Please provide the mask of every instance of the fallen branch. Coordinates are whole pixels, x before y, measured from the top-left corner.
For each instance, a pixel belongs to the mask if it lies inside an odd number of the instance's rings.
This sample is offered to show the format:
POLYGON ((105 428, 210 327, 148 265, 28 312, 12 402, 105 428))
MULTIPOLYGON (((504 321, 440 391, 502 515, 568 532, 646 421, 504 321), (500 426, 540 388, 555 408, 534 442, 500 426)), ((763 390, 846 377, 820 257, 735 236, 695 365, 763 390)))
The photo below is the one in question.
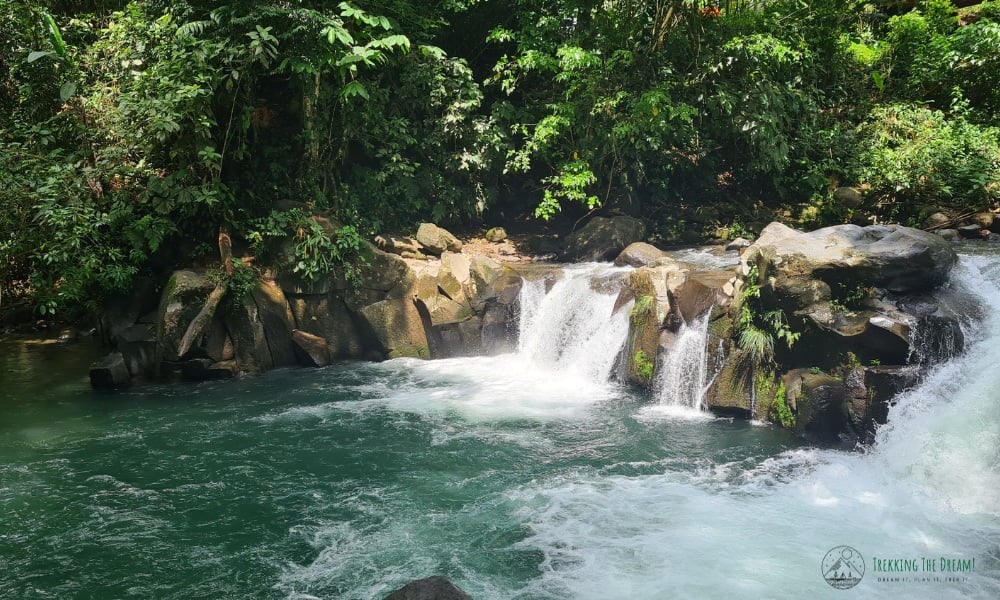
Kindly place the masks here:
POLYGON ((214 315, 215 311, 225 294, 228 288, 228 282, 223 282, 218 285, 209 295, 203 307, 189 325, 179 344, 177 354, 179 358, 187 354, 194 342, 199 339, 214 315))
POLYGON ((231 239, 224 226, 219 229, 218 242, 220 257, 225 269, 226 278, 214 288, 207 298, 204 305, 189 325, 179 344, 177 354, 179 358, 187 354, 195 342, 200 339, 205 329, 211 321, 219 304, 227 292, 229 279, 233 276, 233 266, 231 246, 231 239))

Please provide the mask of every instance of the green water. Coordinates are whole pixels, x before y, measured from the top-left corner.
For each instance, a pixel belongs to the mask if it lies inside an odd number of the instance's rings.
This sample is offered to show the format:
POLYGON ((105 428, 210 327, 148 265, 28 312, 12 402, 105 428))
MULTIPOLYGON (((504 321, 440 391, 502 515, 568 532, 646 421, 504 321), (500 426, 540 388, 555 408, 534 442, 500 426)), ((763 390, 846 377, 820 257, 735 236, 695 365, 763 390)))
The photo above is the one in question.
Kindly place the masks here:
POLYGON ((468 414, 456 409, 405 411, 378 401, 394 395, 432 397, 461 383, 448 375, 414 378, 420 364, 344 365, 315 371, 295 370, 226 383, 146 387, 111 396, 88 391, 76 349, 7 343, 0 360, 5 376, 0 427, 0 597, 159 598, 285 597, 299 593, 325 598, 376 598, 410 579, 435 573, 446 574, 483 597, 512 597, 538 577, 543 553, 519 545, 529 534, 522 511, 534 503, 508 494, 536 481, 572 478, 577 472, 633 476, 663 471, 663 464, 691 470, 710 463, 757 462, 795 444, 780 431, 721 420, 642 423, 632 417, 646 400, 612 387, 604 399, 555 418, 468 414))
MULTIPOLYGON (((958 276, 982 296, 989 315, 970 329, 968 353, 933 370, 919 387, 899 398, 872 448, 853 453, 807 448, 777 428, 658 407, 652 398, 588 376, 608 360, 590 360, 583 369, 544 361, 554 351, 541 343, 538 355, 339 365, 317 370, 287 370, 221 383, 140 387, 116 395, 90 392, 85 374, 92 350, 0 340, 0 598, 260 598, 376 600, 410 580, 436 574, 448 576, 478 600, 662 598, 999 598, 1000 592, 1000 321, 1000 258, 964 256, 958 276), (950 558, 976 561, 973 571, 893 582, 874 571, 874 559, 950 558), (864 556, 869 572, 848 592, 828 586, 820 570, 826 553, 845 544, 864 556)), ((612 343, 577 346, 572 356, 594 358, 586 350, 615 352, 612 343)))

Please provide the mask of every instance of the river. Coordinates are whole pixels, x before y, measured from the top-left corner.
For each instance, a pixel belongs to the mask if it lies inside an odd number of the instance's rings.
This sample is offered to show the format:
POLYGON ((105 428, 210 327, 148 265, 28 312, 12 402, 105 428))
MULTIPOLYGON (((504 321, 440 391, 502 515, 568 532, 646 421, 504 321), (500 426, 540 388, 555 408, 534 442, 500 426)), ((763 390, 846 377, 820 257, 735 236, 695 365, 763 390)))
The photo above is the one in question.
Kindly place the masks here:
POLYGON ((519 353, 499 357, 342 364, 315 370, 282 370, 230 382, 140 387, 113 395, 91 392, 85 377, 86 350, 8 338, 0 346, 0 598, 202 598, 379 599, 411 579, 443 573, 478 600, 661 598, 1000 598, 1000 268, 999 257, 964 253, 957 278, 985 299, 990 315, 968 332, 975 341, 966 354, 935 369, 919 387, 901 397, 871 448, 859 453, 811 448, 774 427, 713 417, 688 398, 675 410, 663 410, 664 398, 691 394, 641 394, 608 380, 628 312, 607 317, 615 300, 570 274, 547 294, 540 285, 525 286, 526 310, 519 353), (846 545, 866 573, 848 592, 824 582, 830 550, 846 545))

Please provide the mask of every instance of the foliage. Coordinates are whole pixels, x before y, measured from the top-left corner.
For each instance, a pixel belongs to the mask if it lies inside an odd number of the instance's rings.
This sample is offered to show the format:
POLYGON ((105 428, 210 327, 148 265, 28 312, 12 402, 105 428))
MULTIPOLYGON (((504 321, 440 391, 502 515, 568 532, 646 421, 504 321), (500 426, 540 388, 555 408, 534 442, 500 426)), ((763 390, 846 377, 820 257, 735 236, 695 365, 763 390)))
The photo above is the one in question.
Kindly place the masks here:
POLYGON ((638 350, 633 357, 633 364, 636 375, 643 380, 648 382, 652 380, 655 368, 655 364, 646 354, 643 350, 638 350))
POLYGON ((838 283, 834 288, 830 303, 833 308, 845 312, 851 312, 863 307, 865 303, 871 296, 874 290, 862 283, 856 283, 852 285, 847 285, 843 283, 838 283))
POLYGON ((245 262, 237 257, 233 262, 233 273, 230 277, 222 264, 206 273, 208 278, 215 285, 226 284, 226 297, 228 307, 235 309, 242 307, 245 300, 256 285, 258 279, 256 271, 249 262, 245 262))
MULTIPOLYGON (((260 256, 311 281, 333 272, 355 273, 364 235, 406 229, 423 220, 479 224, 487 218, 575 221, 587 211, 618 210, 648 219, 657 239, 697 241, 704 233, 732 236, 759 229, 773 214, 788 214, 806 226, 859 221, 865 217, 916 223, 925 204, 976 211, 996 205, 1000 178, 1000 9, 994 0, 958 14, 946 0, 924 0, 907 10, 899 3, 834 0, 821 3, 654 0, 595 3, 524 0, 508 3, 442 0, 370 2, 191 0, 83 2, 4 0, 0 15, 8 24, 0 61, 0 295, 28 295, 40 313, 96 306, 102 296, 128 287, 134 275, 183 263, 182 249, 213 243, 220 227, 255 243, 260 256), (847 208, 832 201, 833 188, 865 184, 871 205, 847 208), (338 224, 325 229, 310 215, 325 214, 338 224)), ((750 310, 740 319, 743 344, 758 360, 768 361, 778 340, 792 345, 795 336, 784 314, 750 310)))
POLYGON ((789 429, 794 429, 796 425, 796 416, 790 409, 787 404, 787 392, 783 381, 778 386, 772 404, 773 411, 782 427, 789 429))
POLYGON ((268 215, 255 221, 247 236, 255 251, 262 256, 275 262, 281 268, 288 269, 305 281, 314 282, 329 276, 338 267, 343 267, 345 275, 349 281, 356 281, 357 273, 355 263, 364 259, 360 255, 363 242, 356 228, 352 226, 342 226, 333 231, 329 220, 314 216, 301 209, 275 210, 268 215))
POLYGON ((771 364, 774 360, 775 342, 781 339, 790 350, 800 337, 802 333, 793 331, 783 311, 779 309, 764 310, 760 302, 759 272, 754 264, 744 279, 744 285, 738 301, 738 316, 736 320, 736 337, 739 347, 746 352, 752 364, 758 366, 771 364))
POLYGON ((874 199, 874 209, 889 218, 902 219, 915 215, 924 204, 943 203, 969 210, 988 208, 996 202, 1000 180, 1000 129, 972 124, 960 114, 948 115, 941 111, 911 104, 895 104, 875 108, 858 130, 860 152, 856 160, 856 167, 860 177, 869 187, 868 197, 874 199))

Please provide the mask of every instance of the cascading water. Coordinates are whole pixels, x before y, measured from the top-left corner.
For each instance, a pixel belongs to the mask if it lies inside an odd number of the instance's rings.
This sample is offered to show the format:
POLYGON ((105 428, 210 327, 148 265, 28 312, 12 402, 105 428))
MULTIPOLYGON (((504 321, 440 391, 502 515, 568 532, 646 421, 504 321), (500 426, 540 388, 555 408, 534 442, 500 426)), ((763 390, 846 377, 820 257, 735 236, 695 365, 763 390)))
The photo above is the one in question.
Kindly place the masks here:
POLYGON ((698 411, 704 409, 704 396, 710 381, 707 346, 709 314, 707 312, 690 324, 682 325, 673 344, 664 353, 657 371, 656 379, 657 399, 659 404, 664 406, 698 411))
POLYGON ((593 381, 608 381, 620 349, 624 344, 628 334, 628 318, 630 305, 621 306, 615 313, 615 304, 620 286, 608 284, 624 271, 603 265, 582 265, 564 269, 562 276, 546 293, 546 280, 525 281, 521 293, 521 318, 518 354, 534 364, 547 366, 555 370, 572 372, 593 381))
POLYGON ((546 295, 543 282, 526 283, 521 352, 501 356, 343 364, 312 370, 279 370, 257 377, 191 386, 149 386, 123 391, 114 400, 91 392, 75 367, 60 379, 51 355, 69 351, 60 345, 0 346, 0 409, 0 598, 147 597, 381 598, 415 578, 442 573, 479 600, 650 598, 1000 598, 1000 326, 1000 256, 964 256, 954 278, 984 301, 988 314, 965 332, 965 354, 934 367, 917 387, 899 398, 870 450, 854 453, 809 448, 783 430, 724 419, 643 419, 651 403, 625 386, 607 385, 607 376, 626 335, 628 306, 612 314, 616 271, 591 265, 570 268, 546 295), (820 569, 826 554, 847 545, 863 556, 868 573, 848 592, 828 586, 820 569), (884 570, 915 563, 918 573, 884 570))

